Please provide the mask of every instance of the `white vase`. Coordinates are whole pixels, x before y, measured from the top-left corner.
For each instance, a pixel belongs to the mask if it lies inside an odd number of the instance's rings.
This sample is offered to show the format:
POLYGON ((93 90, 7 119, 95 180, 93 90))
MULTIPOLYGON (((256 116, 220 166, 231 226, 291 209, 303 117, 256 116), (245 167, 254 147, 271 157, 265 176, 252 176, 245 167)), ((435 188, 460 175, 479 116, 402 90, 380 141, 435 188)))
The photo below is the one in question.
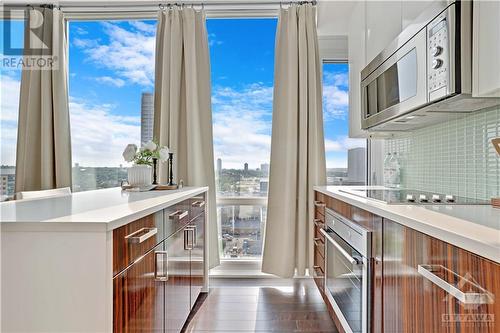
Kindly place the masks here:
POLYGON ((152 167, 147 165, 134 165, 128 169, 128 182, 130 185, 135 187, 151 185, 152 183, 152 167))

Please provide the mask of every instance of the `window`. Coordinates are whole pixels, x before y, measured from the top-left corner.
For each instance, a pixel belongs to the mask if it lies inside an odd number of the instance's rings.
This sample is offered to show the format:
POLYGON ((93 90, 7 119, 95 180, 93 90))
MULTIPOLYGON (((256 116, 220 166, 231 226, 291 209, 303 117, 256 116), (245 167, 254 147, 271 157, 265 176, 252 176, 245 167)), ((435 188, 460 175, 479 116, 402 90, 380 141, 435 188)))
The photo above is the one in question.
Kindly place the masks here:
POLYGON ((325 144, 327 171, 327 185, 362 185, 366 183, 366 139, 352 139, 348 137, 349 132, 348 77, 348 64, 339 62, 324 62, 322 67, 323 75, 323 107, 325 144))
POLYGON ((274 48, 277 19, 257 19, 207 19, 210 53, 211 69, 214 146, 217 195, 217 207, 218 219, 221 227, 222 259, 260 259, 262 252, 262 238, 265 226, 270 155, 274 58, 274 48))
POLYGON ((21 73, 21 67, 17 61, 9 61, 15 58, 20 58, 20 56, 9 55, 4 49, 7 38, 6 34, 10 35, 11 48, 22 49, 24 41, 24 20, 0 20, 0 34, 2 41, 0 48, 0 58, 2 58, 2 62, 0 66, 0 167, 0 202, 13 197, 15 191, 15 174, 17 131, 19 106, 19 100, 21 73))
POLYGON ((127 180, 127 168, 121 154, 127 144, 133 143, 139 146, 152 138, 154 72, 154 56, 156 21, 150 20, 112 21, 71 21, 69 25, 69 84, 73 171, 73 192, 119 186, 122 180, 127 180))

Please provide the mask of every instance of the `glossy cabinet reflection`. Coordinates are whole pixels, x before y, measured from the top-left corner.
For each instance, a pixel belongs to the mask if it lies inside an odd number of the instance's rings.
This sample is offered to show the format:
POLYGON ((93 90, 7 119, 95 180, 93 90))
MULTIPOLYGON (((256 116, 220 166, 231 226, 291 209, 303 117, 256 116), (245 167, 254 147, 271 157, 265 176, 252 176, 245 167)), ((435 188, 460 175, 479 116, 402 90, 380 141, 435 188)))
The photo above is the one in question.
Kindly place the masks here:
POLYGON ((113 332, 181 332, 184 325, 204 285, 205 271, 205 254, 204 250, 205 234, 205 200, 203 195, 195 197, 114 230, 113 235, 113 256, 115 272, 113 280, 113 332))

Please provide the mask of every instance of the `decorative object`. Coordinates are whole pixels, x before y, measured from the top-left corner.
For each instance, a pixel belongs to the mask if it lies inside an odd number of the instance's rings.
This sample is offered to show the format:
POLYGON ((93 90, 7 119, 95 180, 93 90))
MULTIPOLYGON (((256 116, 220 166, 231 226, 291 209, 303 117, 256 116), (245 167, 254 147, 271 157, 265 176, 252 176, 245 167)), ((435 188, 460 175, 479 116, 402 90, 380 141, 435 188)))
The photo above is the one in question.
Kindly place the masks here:
POLYGON ((153 158, 152 161, 153 159, 153 183, 151 184, 156 185, 157 185, 157 158, 153 158))
POLYGON ((152 167, 148 165, 142 164, 135 164, 127 170, 128 182, 132 187, 138 187, 152 184, 152 167))
POLYGON ((128 144, 122 155, 127 162, 132 162, 135 164, 128 169, 128 184, 133 187, 146 188, 157 184, 156 170, 157 166, 157 161, 166 162, 169 156, 169 149, 165 146, 160 146, 153 141, 149 141, 138 150, 136 144, 128 144))
POLYGON ((169 180, 168 184, 169 186, 173 186, 176 185, 173 180, 173 153, 169 153, 169 180))

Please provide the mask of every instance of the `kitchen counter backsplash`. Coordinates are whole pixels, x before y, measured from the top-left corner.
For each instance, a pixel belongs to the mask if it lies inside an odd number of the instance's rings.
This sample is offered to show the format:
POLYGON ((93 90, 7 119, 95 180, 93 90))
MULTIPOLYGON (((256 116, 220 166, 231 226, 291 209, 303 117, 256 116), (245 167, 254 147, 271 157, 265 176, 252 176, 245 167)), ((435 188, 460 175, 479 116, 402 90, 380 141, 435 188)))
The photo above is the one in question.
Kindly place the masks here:
POLYGON ((400 159, 401 169, 401 182, 403 187, 481 199, 488 199, 500 196, 500 158, 496 153, 490 139, 500 136, 500 107, 492 110, 473 113, 465 117, 406 133, 390 139, 386 139, 385 146, 385 153, 392 153, 397 152, 400 159))

